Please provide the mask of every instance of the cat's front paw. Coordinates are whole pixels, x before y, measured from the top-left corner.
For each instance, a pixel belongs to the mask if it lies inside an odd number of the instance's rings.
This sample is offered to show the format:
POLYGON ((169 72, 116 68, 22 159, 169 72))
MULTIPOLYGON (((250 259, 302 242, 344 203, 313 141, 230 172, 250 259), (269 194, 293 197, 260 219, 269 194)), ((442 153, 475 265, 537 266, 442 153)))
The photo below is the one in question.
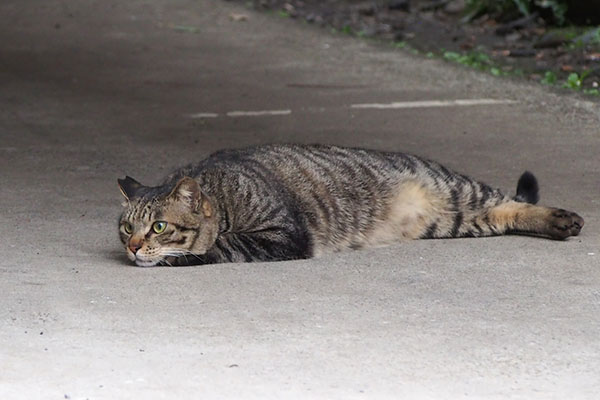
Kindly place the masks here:
POLYGON ((563 240, 570 236, 577 236, 580 232, 584 224, 583 218, 573 212, 562 209, 553 209, 548 218, 548 235, 554 239, 563 240))

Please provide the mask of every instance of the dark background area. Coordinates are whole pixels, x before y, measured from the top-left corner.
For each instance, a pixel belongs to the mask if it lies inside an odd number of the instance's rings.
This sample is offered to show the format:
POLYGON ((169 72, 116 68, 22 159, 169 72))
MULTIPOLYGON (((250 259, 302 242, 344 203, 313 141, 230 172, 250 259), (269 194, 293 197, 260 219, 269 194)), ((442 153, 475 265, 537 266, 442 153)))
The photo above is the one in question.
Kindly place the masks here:
POLYGON ((272 12, 280 16, 324 27, 339 33, 381 40, 429 57, 438 57, 499 76, 517 77, 555 87, 585 93, 592 99, 600 96, 600 26, 600 1, 532 0, 370 0, 254 0, 251 4, 254 9, 272 12))

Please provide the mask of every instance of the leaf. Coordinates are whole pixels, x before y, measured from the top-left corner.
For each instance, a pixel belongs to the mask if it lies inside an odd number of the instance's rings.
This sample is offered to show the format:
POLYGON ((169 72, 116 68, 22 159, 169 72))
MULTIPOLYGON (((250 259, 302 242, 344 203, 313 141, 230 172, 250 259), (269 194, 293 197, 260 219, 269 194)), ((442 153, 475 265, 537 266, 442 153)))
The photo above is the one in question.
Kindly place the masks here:
POLYGON ((229 18, 233 21, 237 22, 246 21, 248 20, 248 16, 244 14, 235 13, 231 13, 229 16, 229 18))
POLYGON ((556 83, 557 79, 557 77, 555 73, 551 71, 547 71, 541 81, 541 83, 549 85, 553 85, 556 83))
POLYGON ((577 73, 570 73, 566 81, 563 85, 563 87, 575 90, 577 90, 581 89, 582 81, 580 77, 577 73))
POLYGON ((459 53, 450 51, 446 51, 443 55, 444 59, 452 61, 457 61, 459 60, 461 56, 459 53))

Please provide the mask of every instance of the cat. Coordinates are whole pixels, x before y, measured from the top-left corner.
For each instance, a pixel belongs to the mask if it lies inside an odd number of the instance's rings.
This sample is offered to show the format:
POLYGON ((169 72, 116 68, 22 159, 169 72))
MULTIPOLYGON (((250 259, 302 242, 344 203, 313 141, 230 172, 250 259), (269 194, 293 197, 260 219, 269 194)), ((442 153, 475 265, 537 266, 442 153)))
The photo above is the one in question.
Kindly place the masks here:
POLYGON ((265 145, 250 148, 218 151, 198 163, 181 168, 169 175, 160 186, 152 187, 144 186, 129 176, 118 180, 120 190, 125 197, 125 209, 119 220, 119 234, 129 259, 139 266, 175 265, 303 259, 331 252, 382 246, 404 239, 479 237, 516 233, 560 239, 578 235, 585 222, 580 216, 570 211, 534 205, 539 200, 537 179, 527 171, 518 180, 516 196, 512 198, 489 186, 452 171, 437 163, 409 154, 322 145, 265 145))

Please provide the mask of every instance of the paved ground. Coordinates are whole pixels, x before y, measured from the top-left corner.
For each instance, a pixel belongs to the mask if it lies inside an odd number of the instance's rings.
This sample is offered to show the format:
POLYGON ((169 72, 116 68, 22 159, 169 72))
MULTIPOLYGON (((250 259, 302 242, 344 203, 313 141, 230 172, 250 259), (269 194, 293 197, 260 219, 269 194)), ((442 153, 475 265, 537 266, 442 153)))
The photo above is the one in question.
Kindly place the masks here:
POLYGON ((496 80, 432 60, 416 58, 380 45, 335 36, 273 16, 257 14, 223 1, 45 1, 3 0, 0 9, 0 399, 251 398, 379 399, 386 398, 593 399, 600 391, 600 160, 599 106, 506 80, 496 80), (377 250, 347 253, 306 261, 263 264, 235 264, 185 268, 134 268, 127 263, 117 238, 116 223, 121 203, 115 180, 126 173, 152 185, 172 167, 201 158, 215 149, 276 141, 337 143, 416 152, 511 191, 521 171, 531 169, 540 177, 543 203, 576 210, 587 220, 582 236, 564 243, 524 237, 409 242, 377 250), (353 104, 484 98, 515 100, 517 104, 358 110, 353 104), (281 115, 231 117, 230 111, 288 110, 281 115), (231 14, 247 14, 248 21, 233 21, 231 14), (200 119, 198 113, 219 114, 200 119))

